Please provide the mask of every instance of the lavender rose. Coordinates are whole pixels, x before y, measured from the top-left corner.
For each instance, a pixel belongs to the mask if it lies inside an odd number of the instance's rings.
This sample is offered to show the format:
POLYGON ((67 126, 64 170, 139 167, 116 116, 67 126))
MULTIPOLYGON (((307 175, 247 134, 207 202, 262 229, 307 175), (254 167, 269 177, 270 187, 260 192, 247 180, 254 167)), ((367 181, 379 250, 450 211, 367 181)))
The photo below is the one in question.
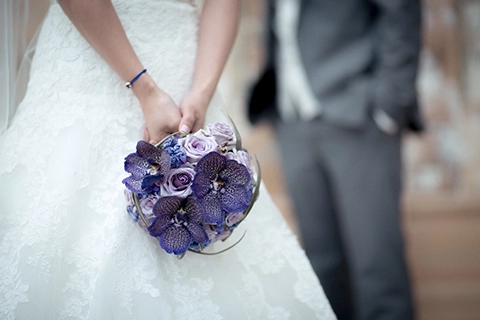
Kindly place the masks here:
POLYGON ((164 182, 161 187, 162 187, 162 195, 175 196, 181 198, 185 198, 189 196, 192 192, 190 187, 192 182, 195 175, 195 169, 188 167, 180 167, 182 168, 171 169, 164 178, 164 182))
POLYGON ((253 176, 255 172, 255 170, 253 166, 253 162, 251 157, 249 153, 243 150, 238 150, 234 149, 224 155, 230 160, 234 160, 245 166, 248 170, 251 175, 253 176))
POLYGON ((227 215, 225 221, 227 226, 230 227, 239 222, 245 217, 245 213, 243 212, 237 212, 239 213, 234 213, 227 215))
POLYGON ((229 126, 228 125, 223 123, 218 122, 216 123, 207 125, 207 132, 213 136, 221 147, 224 147, 237 144, 236 143, 236 141, 233 129, 229 126))
POLYGON ((156 194, 150 194, 144 198, 143 197, 140 201, 140 207, 142 211, 142 212, 145 216, 149 216, 153 214, 153 207, 160 197, 156 194))
POLYGON ((204 228, 207 234, 209 240, 212 242, 220 241, 226 239, 232 232, 232 230, 219 230, 218 226, 210 224, 206 224, 205 223, 204 228))
POLYGON ((135 204, 133 197, 133 193, 130 190, 126 189, 124 191, 125 198, 128 204, 128 205, 132 206, 136 205, 135 204))
POLYGON ((184 138, 179 139, 178 142, 184 149, 187 155, 189 163, 195 163, 199 161, 202 157, 209 153, 213 151, 219 151, 218 144, 213 136, 208 136, 204 134, 203 129, 193 134, 189 135, 184 138))

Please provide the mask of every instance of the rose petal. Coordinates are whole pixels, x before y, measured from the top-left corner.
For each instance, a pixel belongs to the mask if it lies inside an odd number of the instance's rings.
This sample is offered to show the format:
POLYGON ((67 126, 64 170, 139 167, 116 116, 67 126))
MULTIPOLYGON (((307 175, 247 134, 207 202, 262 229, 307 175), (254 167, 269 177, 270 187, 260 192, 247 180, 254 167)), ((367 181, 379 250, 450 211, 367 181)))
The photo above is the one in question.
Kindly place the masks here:
POLYGON ((249 183, 251 178, 250 179, 250 174, 247 168, 243 165, 234 160, 228 160, 226 164, 226 168, 219 173, 219 178, 223 180, 223 181, 227 181, 231 184, 236 184, 245 185, 249 183))
POLYGON ((160 245, 167 253, 182 254, 186 252, 192 240, 192 237, 190 233, 186 228, 182 226, 177 226, 172 224, 167 227, 159 237, 158 236, 160 245))
POLYGON ((224 209, 227 213, 231 213, 243 211, 247 208, 250 202, 251 195, 245 187, 241 185, 232 185, 230 184, 225 186, 220 194, 219 201, 222 209, 224 209))

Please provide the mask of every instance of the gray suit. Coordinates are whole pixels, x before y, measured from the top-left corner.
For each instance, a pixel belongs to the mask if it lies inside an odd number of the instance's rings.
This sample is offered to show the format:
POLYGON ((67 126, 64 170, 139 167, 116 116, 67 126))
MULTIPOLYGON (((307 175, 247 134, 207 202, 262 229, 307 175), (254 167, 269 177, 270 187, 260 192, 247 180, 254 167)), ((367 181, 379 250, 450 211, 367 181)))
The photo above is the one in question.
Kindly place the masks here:
MULTIPOLYGON (((414 318, 407 270, 404 257, 403 240, 399 224, 399 197, 401 190, 401 133, 403 129, 421 130, 423 126, 418 112, 415 83, 420 45, 420 4, 418 0, 301 0, 300 21, 298 32, 298 42, 302 60, 312 88, 322 107, 321 117, 310 121, 298 121, 284 122, 278 118, 275 123, 280 144, 287 184, 294 203, 306 252, 339 319, 361 319, 365 320, 386 319, 408 320, 414 318), (396 134, 388 135, 381 131, 372 118, 372 113, 379 109, 385 111, 401 130, 396 134)), ((273 103, 265 95, 275 96, 275 84, 269 83, 274 74, 270 69, 253 90, 250 105, 250 119, 255 121, 261 107, 273 103)), ((270 60, 274 68, 275 39, 271 43, 270 60)))

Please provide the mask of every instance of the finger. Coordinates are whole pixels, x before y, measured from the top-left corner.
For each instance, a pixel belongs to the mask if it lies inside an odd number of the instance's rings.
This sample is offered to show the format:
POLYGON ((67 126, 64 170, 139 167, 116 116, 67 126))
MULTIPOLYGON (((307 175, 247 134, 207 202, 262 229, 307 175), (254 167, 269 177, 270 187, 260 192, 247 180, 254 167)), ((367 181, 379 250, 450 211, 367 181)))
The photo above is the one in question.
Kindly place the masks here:
POLYGON ((183 115, 179 125, 179 131, 182 132, 186 133, 190 133, 194 125, 195 119, 194 115, 190 113, 188 113, 183 115))
POLYGON ((157 144, 169 135, 169 133, 165 132, 159 132, 157 135, 153 136, 150 137, 150 141, 148 141, 152 144, 157 144))
POLYGON ((203 128, 204 124, 204 121, 202 121, 198 119, 197 119, 194 124, 192 128, 192 132, 195 132, 203 128))
POLYGON ((154 139, 156 138, 150 138, 149 143, 154 145, 158 143, 160 141, 162 140, 159 138, 154 139))
POLYGON ((157 144, 160 140, 161 142, 162 137, 159 135, 155 135, 157 136, 150 136, 149 143, 153 144, 157 144))
POLYGON ((144 127, 142 131, 143 139, 145 141, 149 141, 150 139, 150 137, 147 127, 144 127))

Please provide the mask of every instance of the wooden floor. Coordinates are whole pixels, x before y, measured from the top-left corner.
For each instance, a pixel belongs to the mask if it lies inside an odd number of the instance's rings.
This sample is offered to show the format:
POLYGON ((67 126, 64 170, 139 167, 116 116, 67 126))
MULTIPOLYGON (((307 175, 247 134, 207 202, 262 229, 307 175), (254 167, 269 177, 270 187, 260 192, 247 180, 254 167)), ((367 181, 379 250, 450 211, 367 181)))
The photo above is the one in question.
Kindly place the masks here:
MULTIPOLYGON (((407 255, 411 272, 414 295, 419 320, 480 320, 480 197, 469 197, 459 198, 438 195, 429 197, 423 196, 405 197, 403 226, 406 239, 407 255)), ((268 190, 294 231, 298 232, 294 214, 290 204, 281 173, 281 165, 278 159, 277 147, 273 132, 268 125, 261 125, 254 129, 244 143, 251 153, 256 154, 262 166, 262 174, 268 190)))
POLYGON ((419 319, 424 320, 475 320, 480 319, 480 199, 472 197, 466 197, 462 199, 456 199, 450 196, 439 196, 430 198, 412 197, 406 200, 406 210, 404 228, 406 235, 409 260, 412 272, 415 298, 417 302, 419 319))

